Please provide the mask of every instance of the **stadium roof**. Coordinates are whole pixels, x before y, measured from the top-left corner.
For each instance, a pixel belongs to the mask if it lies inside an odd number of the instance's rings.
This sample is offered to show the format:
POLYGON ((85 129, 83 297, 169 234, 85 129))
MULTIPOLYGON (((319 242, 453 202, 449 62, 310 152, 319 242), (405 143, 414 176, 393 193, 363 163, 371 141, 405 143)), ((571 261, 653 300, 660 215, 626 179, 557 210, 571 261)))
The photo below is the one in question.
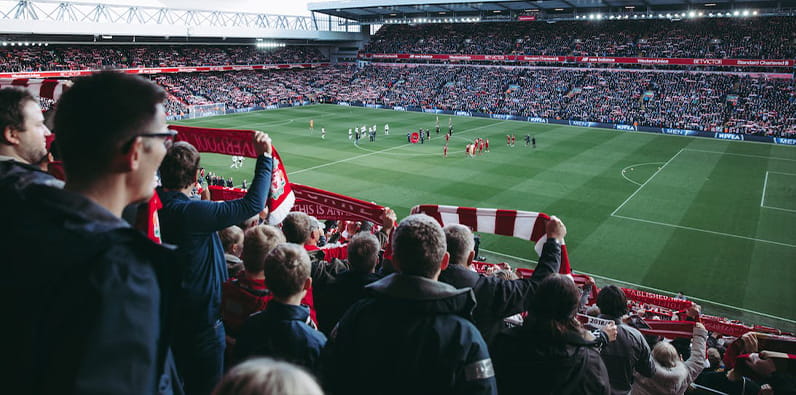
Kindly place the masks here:
POLYGON ((336 1, 308 3, 310 11, 348 19, 360 24, 367 23, 383 23, 389 19, 401 18, 480 17, 479 21, 504 21, 515 20, 520 15, 561 16, 594 12, 673 11, 702 10, 760 10, 760 14, 773 15, 785 14, 794 15, 787 9, 796 7, 796 0, 771 1, 767 0, 553 0, 531 1, 481 0, 477 1, 437 0, 420 1, 416 0, 371 1, 366 0, 340 0, 336 1))

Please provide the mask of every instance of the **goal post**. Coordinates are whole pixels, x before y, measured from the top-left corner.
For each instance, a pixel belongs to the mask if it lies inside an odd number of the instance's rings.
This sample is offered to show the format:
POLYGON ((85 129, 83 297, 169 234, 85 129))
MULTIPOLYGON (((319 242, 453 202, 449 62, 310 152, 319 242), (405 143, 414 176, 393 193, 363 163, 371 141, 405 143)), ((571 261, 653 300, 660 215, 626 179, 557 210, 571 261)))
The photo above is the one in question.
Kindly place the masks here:
POLYGON ((188 108, 188 117, 189 119, 204 117, 216 115, 222 115, 226 114, 226 103, 209 103, 211 104, 189 105, 188 108))

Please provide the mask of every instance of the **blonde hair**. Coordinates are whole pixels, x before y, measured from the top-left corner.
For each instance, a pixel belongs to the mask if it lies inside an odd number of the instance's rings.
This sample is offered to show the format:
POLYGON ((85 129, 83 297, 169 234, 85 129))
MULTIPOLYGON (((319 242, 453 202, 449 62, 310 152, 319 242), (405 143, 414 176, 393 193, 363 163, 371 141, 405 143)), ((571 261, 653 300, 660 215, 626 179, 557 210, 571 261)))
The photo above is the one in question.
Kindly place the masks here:
POLYGON ((280 229, 270 225, 259 225, 249 229, 245 232, 242 256, 247 273, 255 274, 263 271, 266 256, 278 245, 285 242, 285 237, 280 229))
POLYGON ((680 360, 679 355, 676 349, 670 343, 665 341, 657 342, 652 351, 652 356, 654 360, 664 367, 671 368, 675 367, 680 360))
POLYGON ((285 362, 281 362, 268 358, 255 358, 234 367, 226 374, 213 391, 213 395, 290 395, 294 394, 323 395, 323 392, 312 376, 297 366, 285 362))

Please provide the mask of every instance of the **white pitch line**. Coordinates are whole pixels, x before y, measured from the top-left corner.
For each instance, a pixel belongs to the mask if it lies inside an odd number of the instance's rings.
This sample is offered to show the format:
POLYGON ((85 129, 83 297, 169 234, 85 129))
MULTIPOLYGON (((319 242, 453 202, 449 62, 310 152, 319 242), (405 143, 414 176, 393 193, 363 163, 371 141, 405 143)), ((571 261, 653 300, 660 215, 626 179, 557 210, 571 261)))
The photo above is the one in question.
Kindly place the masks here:
POLYGON ((675 154, 667 161, 649 178, 635 191, 618 207, 609 215, 613 216, 629 201, 648 183, 658 174, 675 158, 685 149, 681 149, 675 154))
POLYGON ((768 175, 769 172, 767 171, 766 170, 764 184, 762 193, 760 207, 764 207, 764 202, 767 185, 768 175))
MULTIPOLYGON (((331 162, 311 167, 289 172, 289 175, 293 175, 302 173, 307 171, 325 167, 369 156, 393 150, 407 146, 410 143, 405 143, 400 145, 393 147, 377 151, 373 151, 366 154, 363 154, 352 157, 331 162)), ((504 122, 506 121, 502 121, 495 124, 486 125, 466 130, 458 133, 466 133, 471 131, 493 126, 504 122)))
MULTIPOLYGON (((689 299, 701 302, 745 312, 790 323, 796 323, 796 320, 789 319, 773 315, 726 304, 709 300, 691 296, 689 296, 689 299)), ((577 270, 576 272, 579 273, 609 281, 609 282, 626 284, 638 288, 650 290, 660 294, 676 295, 675 292, 642 285, 626 281, 577 270)), ((501 253, 481 248, 480 251, 485 251, 493 254, 507 257, 522 261, 533 263, 537 263, 537 261, 501 253)))
POLYGON ((727 152, 716 151, 704 150, 687 148, 684 150, 691 151, 709 153, 738 156, 747 157, 766 159, 770 159, 788 161, 796 162, 796 159, 783 158, 779 157, 774 157, 759 155, 747 154, 743 154, 727 152))
POLYGON ((796 210, 794 209, 789 209, 776 207, 768 206, 762 206, 760 207, 764 208, 783 211, 788 212, 796 212, 796 210))
POLYGON ((618 215, 611 215, 614 217, 635 221, 676 228, 681 229, 696 231, 718 235, 743 239, 753 241, 772 244, 792 248, 796 248, 796 245, 762 239, 755 238, 747 236, 738 235, 715 231, 680 225, 678 225, 643 219, 618 215))
POLYGON ((630 182, 640 186, 642 184, 635 181, 625 176, 625 172, 628 168, 641 166, 653 164, 661 164, 664 162, 650 162, 648 163, 643 163, 630 165, 622 169, 620 173, 626 180, 630 182))

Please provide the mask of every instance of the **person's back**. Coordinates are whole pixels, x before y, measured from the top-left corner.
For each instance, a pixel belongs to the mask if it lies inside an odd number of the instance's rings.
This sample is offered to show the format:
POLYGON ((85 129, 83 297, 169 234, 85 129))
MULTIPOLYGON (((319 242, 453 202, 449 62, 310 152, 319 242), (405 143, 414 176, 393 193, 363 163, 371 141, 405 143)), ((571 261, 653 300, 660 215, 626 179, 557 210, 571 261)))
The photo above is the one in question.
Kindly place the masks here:
POLYGON ((458 288, 469 287, 473 289, 477 303, 473 313, 474 322, 489 346, 499 331, 505 327, 503 320, 507 317, 526 311, 538 284, 551 274, 558 272, 561 259, 561 247, 558 239, 564 237, 566 230, 563 224, 554 216, 549 223, 548 241, 544 245, 534 274, 529 278, 513 280, 504 280, 496 277, 481 275, 470 269, 475 254, 473 233, 464 225, 449 225, 444 228, 448 251, 451 256, 452 264, 440 274, 439 280, 458 288))
POLYGON ((617 339, 604 347, 600 354, 608 371, 613 395, 626 394, 630 391, 633 379, 634 372, 649 378, 655 371, 655 366, 652 361, 649 345, 641 333, 636 329, 622 323, 620 319, 627 311, 627 302, 624 292, 619 288, 613 285, 609 285, 602 288, 597 297, 597 305, 602 313, 599 318, 613 320, 617 326, 617 339))
POLYGON ((610 389, 607 372, 595 343, 575 319, 580 295, 573 281, 565 276, 552 275, 542 282, 532 303, 528 318, 522 327, 511 328, 499 334, 495 339, 493 356, 500 394, 524 394, 529 392, 543 394, 608 394, 610 389))
POLYGON ((267 285, 274 295, 264 311, 252 315, 246 322, 240 332, 235 349, 235 360, 242 360, 252 356, 266 356, 284 360, 304 366, 311 370, 317 370, 321 351, 326 342, 326 336, 309 325, 309 308, 300 304, 311 284, 309 256, 302 247, 294 244, 281 244, 269 253, 266 259, 264 268, 267 285))
POLYGON ((16 188, 9 184, 0 185, 0 203, 13 208, 4 213, 3 225, 14 231, 0 243, 9 264, 1 285, 4 311, 14 318, 8 356, 14 363, 1 380, 11 393, 99 393, 138 394, 181 390, 166 339, 171 336, 172 292, 177 285, 171 270, 174 258, 170 250, 154 243, 121 219, 124 206, 151 198, 155 172, 174 133, 167 132, 163 104, 165 93, 155 85, 141 78, 105 71, 82 79, 62 97, 55 120, 68 181, 64 190, 33 182, 26 188, 16 188), (36 278, 30 280, 32 267, 36 278))
POLYGON ((339 274, 331 282, 318 293, 315 302, 318 310, 319 328, 323 333, 329 335, 336 324, 350 306, 367 295, 364 287, 382 277, 373 272, 379 259, 380 244, 376 237, 369 233, 360 233, 353 237, 348 246, 348 254, 351 270, 339 274))
POLYGON ((415 215, 405 218, 395 231, 393 240, 394 262, 400 271, 365 287, 372 297, 356 303, 343 316, 327 347, 327 353, 324 359, 324 376, 331 392, 343 394, 496 394, 494 373, 485 342, 476 328, 467 318, 475 303, 471 289, 456 289, 449 285, 436 281, 441 269, 447 265, 449 255, 445 251, 445 236, 440 227, 432 218, 422 215, 415 215))
POLYGON ((691 344, 691 356, 684 362, 673 346, 665 341, 660 342, 653 348, 652 353, 655 366, 655 374, 649 378, 636 374, 631 393, 636 394, 657 394, 661 393, 674 394, 683 394, 704 368, 704 360, 707 331, 701 323, 697 323, 694 328, 691 344))

